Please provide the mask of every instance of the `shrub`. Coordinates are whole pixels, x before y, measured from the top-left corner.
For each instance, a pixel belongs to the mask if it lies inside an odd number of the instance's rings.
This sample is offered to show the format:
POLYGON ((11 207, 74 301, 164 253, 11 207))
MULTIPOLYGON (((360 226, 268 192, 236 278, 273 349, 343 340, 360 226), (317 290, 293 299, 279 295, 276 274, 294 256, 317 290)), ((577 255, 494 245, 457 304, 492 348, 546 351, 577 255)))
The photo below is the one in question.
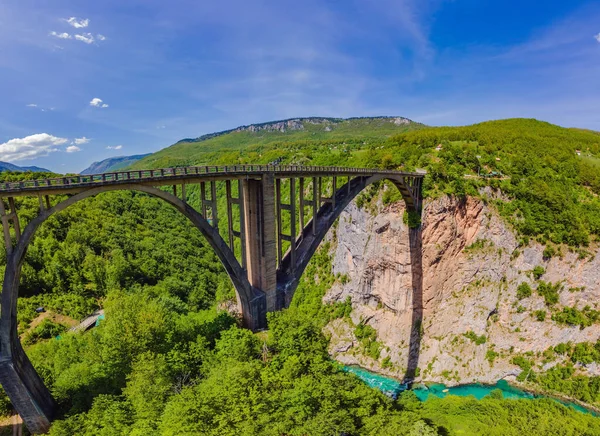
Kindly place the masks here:
POLYGON ((542 275, 546 272, 544 268, 543 267, 538 265, 532 271, 532 273, 535 279, 538 280, 540 279, 542 275))
POLYGON ((354 333, 357 339, 362 341, 363 340, 368 340, 375 341, 377 338, 377 331, 371 326, 365 324, 361 322, 355 328, 354 333))
POLYGON ((563 355, 570 351, 571 347, 571 345, 566 343, 558 343, 553 349, 555 353, 563 355))
POLYGON ((388 368, 392 366, 391 358, 388 356, 384 358, 381 364, 382 368, 388 368))
POLYGON ((565 307, 559 312, 552 315, 552 320, 560 324, 565 324, 574 326, 579 325, 581 330, 599 321, 600 316, 600 312, 591 308, 590 306, 585 306, 581 311, 574 307, 565 307))
POLYGON ((517 288, 517 297, 519 300, 530 297, 532 294, 532 290, 529 284, 525 282, 522 282, 517 288))
POLYGON ((545 302, 547 306, 552 306, 559 301, 559 291, 563 286, 559 283, 553 284, 549 282, 540 281, 538 286, 537 291, 540 295, 544 297, 545 302))
POLYGON ((463 334, 463 335, 469 339, 477 345, 481 345, 485 343, 487 339, 485 335, 478 336, 475 332, 471 331, 469 331, 463 334))
POLYGON ((556 255, 556 248, 555 250, 554 246, 548 245, 550 246, 546 246, 543 252, 543 257, 546 261, 547 260, 551 258, 556 255))
POLYGON ((365 324, 361 322, 355 327, 354 333, 355 337, 360 341, 362 348, 363 352, 367 355, 376 360, 379 358, 381 349, 382 347, 381 343, 377 341, 377 331, 371 326, 365 324))
POLYGON ((477 251, 481 250, 485 248, 488 242, 486 239, 477 239, 477 240, 473 242, 473 243, 466 247, 464 249, 465 252, 470 252, 477 251))
POLYGON ((352 311, 352 304, 351 297, 347 296, 343 302, 337 302, 332 305, 333 311, 331 314, 330 319, 335 319, 349 317, 352 311))
POLYGON ((534 315, 538 321, 542 322, 545 321, 546 317, 546 313, 547 314, 545 310, 536 310, 534 313, 534 315))
POLYGON ((499 355, 493 348, 489 348, 486 353, 486 358, 489 362, 492 367, 493 365, 495 360, 499 355))

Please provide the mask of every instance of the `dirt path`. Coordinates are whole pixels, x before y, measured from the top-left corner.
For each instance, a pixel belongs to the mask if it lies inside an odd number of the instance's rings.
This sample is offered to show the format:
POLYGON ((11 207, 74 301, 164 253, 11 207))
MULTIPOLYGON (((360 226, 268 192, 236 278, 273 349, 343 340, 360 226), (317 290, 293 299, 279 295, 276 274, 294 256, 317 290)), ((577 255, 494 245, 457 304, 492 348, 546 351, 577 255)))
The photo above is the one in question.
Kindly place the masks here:
POLYGON ((20 335, 21 340, 29 331, 31 331, 40 324, 46 319, 48 319, 53 322, 65 325, 69 328, 78 325, 78 321, 74 319, 61 314, 58 314, 48 311, 39 314, 36 318, 32 320, 28 329, 20 335))

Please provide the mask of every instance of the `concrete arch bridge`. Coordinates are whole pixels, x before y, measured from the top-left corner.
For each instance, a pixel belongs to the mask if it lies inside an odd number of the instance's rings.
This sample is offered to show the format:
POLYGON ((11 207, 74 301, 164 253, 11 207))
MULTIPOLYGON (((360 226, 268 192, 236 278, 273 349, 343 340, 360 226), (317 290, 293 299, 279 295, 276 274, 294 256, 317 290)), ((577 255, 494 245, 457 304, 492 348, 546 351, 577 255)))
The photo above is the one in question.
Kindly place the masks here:
POLYGON ((51 216, 84 199, 107 191, 122 190, 140 191, 164 200, 188 218, 201 232, 218 255, 234 285, 245 326, 253 330, 266 328, 266 313, 288 307, 303 272, 320 243, 345 207, 362 191, 374 182, 387 180, 397 187, 409 210, 420 215, 422 202, 421 188, 424 174, 360 168, 253 165, 239 166, 204 166, 116 172, 94 175, 67 176, 58 178, 4 183, 0 184, 0 216, 2 220, 7 257, 1 300, 0 329, 0 382, 31 432, 40 433, 47 431, 56 407, 53 399, 22 349, 17 332, 17 301, 21 268, 28 245, 41 224, 51 216), (39 212, 22 229, 14 197, 39 197, 39 212), (190 186, 199 186, 199 211, 191 206, 188 197, 190 186), (226 217, 219 217, 217 202, 226 202, 226 217), (225 184, 225 198, 217 198, 217 184, 225 184))

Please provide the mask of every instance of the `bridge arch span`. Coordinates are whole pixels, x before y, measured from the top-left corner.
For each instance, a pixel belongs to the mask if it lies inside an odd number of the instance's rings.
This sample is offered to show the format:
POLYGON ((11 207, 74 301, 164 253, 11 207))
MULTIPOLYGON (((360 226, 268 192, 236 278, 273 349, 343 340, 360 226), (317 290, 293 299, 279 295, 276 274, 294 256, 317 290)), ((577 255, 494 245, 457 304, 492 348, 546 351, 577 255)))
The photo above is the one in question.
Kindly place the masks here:
POLYGON ((332 226, 349 204, 364 190, 374 183, 385 180, 389 181, 399 190, 405 203, 407 210, 421 214, 421 179, 416 180, 416 185, 410 185, 404 177, 377 174, 369 177, 359 177, 351 180, 335 192, 335 201, 326 203, 319 208, 316 218, 316 226, 310 221, 302 230, 295 251, 295 262, 292 262, 291 251, 287 252, 283 258, 278 273, 277 281, 280 299, 280 304, 284 307, 288 307, 291 303, 294 293, 307 266, 314 254, 332 226))
MULTIPOLYGON (((88 189, 76 194, 48 209, 41 210, 37 216, 28 223, 13 250, 10 260, 10 268, 14 273, 10 275, 5 275, 3 290, 10 288, 11 292, 3 292, 3 299, 9 294, 14 296, 9 305, 15 312, 10 314, 16 318, 16 301, 18 294, 20 271, 28 246, 39 227, 50 217, 87 198, 93 197, 101 193, 120 190, 125 190, 142 192, 163 200, 184 215, 199 230, 216 253, 227 272, 234 286, 243 313, 250 313, 250 301, 260 297, 260 291, 251 287, 245 274, 234 254, 225 242, 219 233, 204 217, 188 204, 169 192, 154 187, 137 184, 129 184, 127 185, 105 186, 88 189)), ((1 335, 5 330, 0 328, 0 356, 2 352, 3 337, 1 335)), ((4 322, 8 315, 3 311, 0 323, 4 322)), ((1 306, 5 306, 4 299, 1 306)))

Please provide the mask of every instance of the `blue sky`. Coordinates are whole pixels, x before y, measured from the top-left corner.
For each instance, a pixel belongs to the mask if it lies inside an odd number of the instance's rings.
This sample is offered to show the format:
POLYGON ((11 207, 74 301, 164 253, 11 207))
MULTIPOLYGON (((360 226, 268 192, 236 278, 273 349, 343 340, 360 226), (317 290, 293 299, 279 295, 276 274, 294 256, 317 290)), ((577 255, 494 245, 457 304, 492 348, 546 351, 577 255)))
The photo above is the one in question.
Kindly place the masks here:
POLYGON ((256 122, 304 116, 349 116, 400 115, 431 125, 459 125, 500 118, 533 117, 558 124, 600 130, 600 2, 585 1, 387 0, 262 0, 179 1, 149 0, 5 0, 0 7, 0 160, 45 167, 57 172, 78 172, 94 161, 113 156, 152 152, 185 138, 256 122))

